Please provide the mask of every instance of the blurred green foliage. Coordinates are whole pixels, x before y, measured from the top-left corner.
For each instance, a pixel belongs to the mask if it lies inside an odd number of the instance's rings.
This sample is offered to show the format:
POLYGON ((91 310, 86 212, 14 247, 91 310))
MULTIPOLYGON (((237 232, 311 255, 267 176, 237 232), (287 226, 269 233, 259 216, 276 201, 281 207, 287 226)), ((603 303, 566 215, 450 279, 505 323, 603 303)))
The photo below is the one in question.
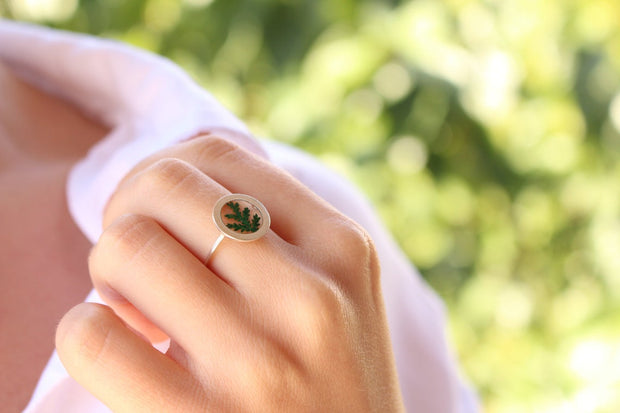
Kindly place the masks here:
POLYGON ((360 185, 372 200, 408 255, 446 302, 451 316, 451 334, 465 371, 478 390, 487 412, 620 412, 620 288, 620 72, 620 3, 615 0, 417 0, 413 1, 345 0, 106 0, 6 0, 0 3, 0 12, 9 17, 119 39, 172 58, 251 126, 256 134, 291 143, 313 153, 360 185))

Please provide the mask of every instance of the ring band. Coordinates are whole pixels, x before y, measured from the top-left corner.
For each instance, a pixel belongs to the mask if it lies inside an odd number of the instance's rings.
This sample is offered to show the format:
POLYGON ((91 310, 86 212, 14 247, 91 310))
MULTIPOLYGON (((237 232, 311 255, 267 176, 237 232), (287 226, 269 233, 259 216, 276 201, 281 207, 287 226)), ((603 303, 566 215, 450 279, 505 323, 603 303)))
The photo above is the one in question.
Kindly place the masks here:
POLYGON ((250 242, 258 239, 265 235, 269 229, 271 221, 270 216, 265 206, 259 201, 253 197, 243 194, 231 194, 222 197, 215 203, 212 214, 215 225, 221 233, 214 243, 207 257, 205 258, 204 263, 207 264, 217 248, 225 237, 244 242, 250 242))

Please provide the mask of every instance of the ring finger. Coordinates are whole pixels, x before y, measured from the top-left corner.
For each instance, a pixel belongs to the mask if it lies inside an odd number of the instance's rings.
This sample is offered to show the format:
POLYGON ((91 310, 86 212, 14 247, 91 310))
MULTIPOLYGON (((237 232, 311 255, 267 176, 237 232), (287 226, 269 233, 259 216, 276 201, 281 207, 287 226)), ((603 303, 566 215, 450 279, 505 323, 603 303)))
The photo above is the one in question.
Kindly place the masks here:
MULTIPOLYGON (((211 213, 217 201, 223 196, 229 194, 228 190, 191 165, 177 159, 165 158, 135 176, 120 188, 108 207, 107 217, 117 217, 126 214, 137 214, 151 217, 155 220, 201 261, 205 262, 211 253, 211 249, 221 233, 214 222, 211 213)), ((209 267, 220 277, 239 291, 248 291, 265 285, 259 274, 277 261, 278 257, 294 247, 282 240, 273 231, 267 231, 264 237, 252 242, 241 242, 225 239, 209 261, 209 267)), ((272 281, 276 282, 277 272, 273 272, 272 281)), ((264 217, 259 225, 268 225, 264 217)), ((266 228, 260 228, 257 234, 261 232, 266 228)))

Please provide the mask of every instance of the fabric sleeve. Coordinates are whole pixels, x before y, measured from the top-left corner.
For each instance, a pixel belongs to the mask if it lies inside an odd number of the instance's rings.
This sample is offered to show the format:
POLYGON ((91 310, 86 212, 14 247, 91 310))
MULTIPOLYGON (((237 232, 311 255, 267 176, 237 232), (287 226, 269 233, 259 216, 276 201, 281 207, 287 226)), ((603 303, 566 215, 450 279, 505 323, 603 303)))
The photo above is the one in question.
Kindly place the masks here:
POLYGON ((20 23, 0 20, 0 59, 21 77, 38 87, 73 104, 86 114, 108 126, 111 131, 105 138, 92 148, 86 157, 73 168, 67 186, 70 211, 76 222, 91 241, 95 243, 101 232, 101 218, 104 206, 119 182, 138 161, 174 143, 205 132, 215 133, 232 137, 243 144, 253 140, 246 126, 209 94, 192 81, 186 73, 166 59, 117 42, 20 23))
MULTIPOLYGON (((69 206, 75 221, 93 243, 99 238, 104 207, 122 177, 142 159, 172 144, 204 132, 218 133, 250 146, 256 145, 246 127, 209 94, 198 87, 185 73, 165 59, 115 42, 0 20, 0 59, 28 81, 72 103, 110 128, 110 133, 89 152, 72 170, 67 186, 69 206)), ((376 245, 382 268, 382 288, 400 384, 407 410, 411 412, 468 413, 477 411, 475 398, 460 376, 445 335, 445 317, 441 301, 425 283, 385 229, 368 203, 351 185, 304 153, 281 144, 265 143, 264 148, 272 162, 290 172, 311 189, 368 230, 376 245)), ((69 377, 55 352, 41 378, 27 413, 108 411, 69 377)), ((94 291, 88 301, 99 301, 94 291)))

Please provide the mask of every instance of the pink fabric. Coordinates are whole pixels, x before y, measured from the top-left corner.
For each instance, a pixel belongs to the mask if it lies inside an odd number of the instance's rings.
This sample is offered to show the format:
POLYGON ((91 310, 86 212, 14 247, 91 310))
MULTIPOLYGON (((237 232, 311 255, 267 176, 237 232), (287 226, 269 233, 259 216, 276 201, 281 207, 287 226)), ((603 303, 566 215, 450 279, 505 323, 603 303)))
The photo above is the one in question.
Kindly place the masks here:
POLYGON ((163 58, 114 42, 5 21, 0 26, 0 58, 31 83, 78 106, 86 113, 113 128, 111 133, 91 150, 86 159, 75 167, 69 181, 69 195, 71 211, 76 221, 91 241, 96 241, 101 231, 100 221, 104 205, 120 179, 141 159, 173 143, 204 131, 220 131, 239 136, 249 136, 249 132, 243 123, 223 107, 208 93, 199 87, 179 68, 163 58))
MULTIPOLYGON (((28 80, 51 93, 70 101, 86 113, 112 127, 111 132, 104 140, 92 148, 87 157, 75 166, 70 176, 67 194, 71 212, 76 222, 94 243, 100 234, 103 207, 119 181, 139 160, 173 143, 206 131, 217 132, 251 146, 256 146, 243 123, 219 104, 212 96, 195 85, 184 72, 165 59, 113 42, 0 20, 0 59, 28 80)), ((313 190, 366 228, 375 241, 382 267, 382 285, 401 388, 408 412, 461 413, 477 411, 475 397, 460 378, 456 364, 447 345, 442 303, 420 277, 379 221, 369 204, 352 186, 307 155, 287 146, 273 143, 262 144, 272 162, 289 171, 313 190)), ((25 413, 107 412, 105 407, 69 377, 54 352, 44 371, 25 413)), ((87 300, 100 301, 93 290, 87 300)))

